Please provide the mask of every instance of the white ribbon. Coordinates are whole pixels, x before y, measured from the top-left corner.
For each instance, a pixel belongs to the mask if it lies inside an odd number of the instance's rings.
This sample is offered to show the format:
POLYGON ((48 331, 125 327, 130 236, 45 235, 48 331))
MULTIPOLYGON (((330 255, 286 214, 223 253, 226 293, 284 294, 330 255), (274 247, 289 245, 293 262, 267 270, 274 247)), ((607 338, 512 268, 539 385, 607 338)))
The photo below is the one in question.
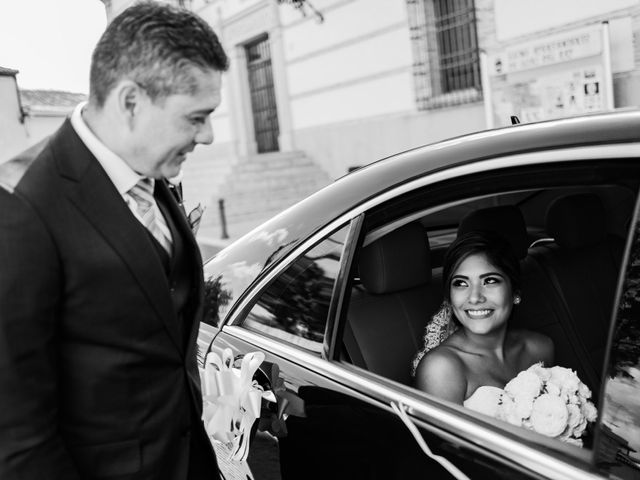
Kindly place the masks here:
POLYGON ((203 419, 206 431, 212 440, 225 444, 230 447, 230 456, 232 460, 245 461, 248 455, 249 449, 250 432, 253 424, 260 415, 263 390, 253 379, 254 374, 264 359, 264 352, 252 352, 245 355, 242 360, 240 369, 233 367, 233 353, 227 348, 222 353, 222 359, 216 352, 210 352, 206 358, 202 382, 203 388, 203 419))
POLYGON ((440 455, 434 454, 420 433, 417 427, 413 424, 406 411, 406 406, 400 402, 396 403, 392 401, 390 405, 396 414, 410 431, 417 443, 426 455, 438 463, 444 468, 457 480, 470 480, 468 476, 464 474, 461 470, 446 458, 440 455))

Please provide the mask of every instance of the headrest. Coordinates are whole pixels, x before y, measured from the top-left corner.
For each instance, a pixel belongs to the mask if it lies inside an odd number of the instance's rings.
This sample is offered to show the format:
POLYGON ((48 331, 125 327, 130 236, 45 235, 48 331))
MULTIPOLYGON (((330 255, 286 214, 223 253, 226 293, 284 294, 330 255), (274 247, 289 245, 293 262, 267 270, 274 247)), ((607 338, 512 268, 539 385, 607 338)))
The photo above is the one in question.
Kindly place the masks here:
POLYGON ((607 234, 605 210, 601 200, 596 194, 588 193, 583 193, 564 196, 555 200, 549 207, 546 214, 546 225, 547 233, 554 238, 557 244, 564 248, 580 248, 600 243, 606 239, 607 234))
POLYGON ((529 243, 526 227, 522 214, 518 208, 512 205, 499 206, 486 208, 473 211, 466 215, 461 221, 458 228, 458 235, 474 231, 488 231, 495 232, 502 235, 511 245, 518 259, 522 259, 527 255, 529 243))
POLYGON ((413 222, 401 227, 373 242, 362 250, 359 261, 359 272, 362 283, 369 292, 377 294, 390 293, 410 288, 427 283, 431 280, 431 270, 428 238, 421 224, 413 222))

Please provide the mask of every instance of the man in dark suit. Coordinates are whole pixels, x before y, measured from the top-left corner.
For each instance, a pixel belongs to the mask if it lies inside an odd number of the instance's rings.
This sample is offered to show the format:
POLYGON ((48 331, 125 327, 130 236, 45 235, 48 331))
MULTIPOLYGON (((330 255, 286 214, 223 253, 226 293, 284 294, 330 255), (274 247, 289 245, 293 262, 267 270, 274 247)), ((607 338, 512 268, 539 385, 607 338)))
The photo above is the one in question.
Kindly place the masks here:
POLYGON ((204 21, 190 12, 160 3, 141 3, 126 10, 107 27, 92 56, 89 103, 80 106, 51 138, 0 167, 0 419, 0 480, 114 479, 190 480, 218 478, 217 462, 201 421, 202 401, 196 355, 196 339, 203 301, 203 278, 200 254, 189 224, 163 180, 177 175, 186 156, 198 143, 211 144, 213 137, 209 116, 220 103, 221 75, 229 63, 216 35, 204 21))

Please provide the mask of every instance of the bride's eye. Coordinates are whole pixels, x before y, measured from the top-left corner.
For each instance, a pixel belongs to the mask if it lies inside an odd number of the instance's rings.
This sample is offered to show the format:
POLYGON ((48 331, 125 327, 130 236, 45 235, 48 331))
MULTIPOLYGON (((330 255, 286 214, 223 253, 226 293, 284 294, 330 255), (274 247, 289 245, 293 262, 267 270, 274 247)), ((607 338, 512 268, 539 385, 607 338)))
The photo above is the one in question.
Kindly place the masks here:
POLYGON ((487 277, 485 280, 485 284, 488 285, 499 284, 501 283, 501 279, 498 277, 487 277))
POLYGON ((451 282, 451 286, 455 288, 467 287, 467 282, 461 279, 455 279, 451 282))

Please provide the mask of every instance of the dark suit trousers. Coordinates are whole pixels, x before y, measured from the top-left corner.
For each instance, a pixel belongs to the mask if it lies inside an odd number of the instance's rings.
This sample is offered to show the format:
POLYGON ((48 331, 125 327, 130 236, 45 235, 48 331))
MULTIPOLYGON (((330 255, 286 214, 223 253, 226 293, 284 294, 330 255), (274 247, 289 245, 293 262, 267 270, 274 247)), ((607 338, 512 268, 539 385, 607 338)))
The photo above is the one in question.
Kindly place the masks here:
POLYGON ((205 433, 203 428, 196 428, 192 430, 190 446, 189 470, 188 471, 187 480, 213 480, 218 478, 218 468, 213 449, 205 433))

